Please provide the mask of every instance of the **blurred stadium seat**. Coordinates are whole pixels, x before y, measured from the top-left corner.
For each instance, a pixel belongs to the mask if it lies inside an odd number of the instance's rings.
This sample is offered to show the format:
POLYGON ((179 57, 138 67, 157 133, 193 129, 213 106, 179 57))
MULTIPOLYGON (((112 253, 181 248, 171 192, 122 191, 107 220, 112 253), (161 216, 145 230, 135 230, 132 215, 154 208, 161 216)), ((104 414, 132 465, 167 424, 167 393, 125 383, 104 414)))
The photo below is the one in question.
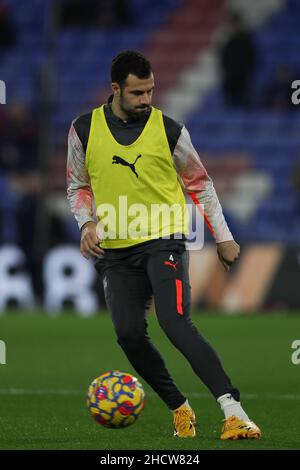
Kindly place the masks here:
MULTIPOLYGON (((67 131, 73 118, 95 106, 109 93, 109 70, 112 57, 125 48, 143 50, 151 59, 156 75, 159 103, 185 73, 189 73, 189 83, 193 93, 197 94, 198 82, 203 78, 189 68, 212 42, 212 38, 223 22, 226 7, 235 2, 199 0, 130 0, 132 24, 113 28, 75 27, 56 28, 54 37, 49 36, 49 22, 53 2, 10 0, 9 5, 17 33, 17 44, 1 57, 1 79, 7 83, 8 102, 22 102, 35 111, 40 106, 43 74, 49 72, 53 78, 50 111, 52 142, 48 177, 50 190, 65 198, 64 173, 67 131)), ((217 85, 198 103, 197 96, 191 109, 186 116, 185 123, 191 134, 194 145, 202 156, 216 185, 220 190, 224 211, 236 222, 241 243, 262 242, 278 242, 298 245, 300 237, 300 194, 293 183, 293 172, 300 157, 300 138, 299 134, 300 114, 298 109, 287 111, 267 109, 262 99, 267 86, 279 66, 288 64, 296 75, 300 73, 299 60, 300 38, 299 34, 300 6, 296 0, 281 1, 281 8, 259 23, 269 0, 265 0, 256 12, 257 27, 251 30, 259 51, 259 63, 254 76, 253 105, 250 109, 231 110, 223 107, 221 89, 217 85), (250 171, 249 181, 266 181, 265 174, 272 183, 257 198, 258 186, 251 188, 256 205, 247 206, 243 217, 243 202, 248 196, 245 182, 250 171), (233 198, 238 187, 240 200, 233 205, 233 198), (237 171, 237 162, 241 158, 241 166, 237 171)), ((78 237, 76 224, 70 224, 69 214, 65 214, 65 234, 75 241, 78 237)))

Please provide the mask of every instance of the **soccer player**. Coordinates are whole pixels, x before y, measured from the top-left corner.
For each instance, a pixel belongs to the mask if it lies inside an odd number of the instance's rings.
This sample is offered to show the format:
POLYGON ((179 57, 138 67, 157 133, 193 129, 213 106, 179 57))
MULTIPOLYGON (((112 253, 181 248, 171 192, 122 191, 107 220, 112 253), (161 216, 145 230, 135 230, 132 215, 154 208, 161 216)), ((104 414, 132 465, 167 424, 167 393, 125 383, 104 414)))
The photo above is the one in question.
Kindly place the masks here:
POLYGON ((194 437, 196 417, 193 410, 172 379, 163 359, 147 334, 146 310, 153 295, 159 324, 175 347, 184 355, 197 375, 209 389, 226 415, 220 439, 259 438, 262 433, 241 407, 239 390, 233 386, 214 349, 201 335, 192 322, 190 310, 189 259, 185 244, 188 229, 177 214, 184 213, 185 201, 184 192, 190 195, 204 216, 215 238, 219 259, 227 271, 238 257, 240 248, 233 238, 224 218, 213 184, 192 144, 186 128, 151 105, 155 79, 149 61, 137 51, 123 51, 113 59, 111 67, 112 94, 107 103, 74 120, 69 131, 67 175, 69 204, 81 231, 81 252, 86 258, 97 257, 95 267, 102 276, 106 301, 111 314, 118 342, 135 370, 147 382, 166 404, 173 414, 174 435, 181 437, 194 437), (166 218, 151 210, 158 205, 177 208, 172 217, 166 218), (93 215, 93 199, 97 210, 98 225, 93 215), (138 211, 141 215, 135 220, 138 211))

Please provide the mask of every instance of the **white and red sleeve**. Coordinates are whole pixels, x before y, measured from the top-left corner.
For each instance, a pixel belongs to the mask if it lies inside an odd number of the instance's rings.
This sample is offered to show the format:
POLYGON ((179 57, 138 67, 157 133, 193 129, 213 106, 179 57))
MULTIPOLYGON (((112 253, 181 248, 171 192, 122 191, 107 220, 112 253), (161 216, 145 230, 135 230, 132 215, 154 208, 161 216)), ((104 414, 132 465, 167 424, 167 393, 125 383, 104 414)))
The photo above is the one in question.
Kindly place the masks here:
POLYGON ((202 214, 209 228, 217 243, 232 240, 233 237, 229 229, 223 214, 222 208, 215 190, 213 183, 201 161, 199 156, 192 143, 187 129, 183 126, 182 130, 173 153, 173 162, 181 182, 184 189, 192 199, 202 214))
POLYGON ((81 142, 72 123, 68 137, 68 147, 67 170, 67 197, 71 210, 77 221, 80 230, 85 223, 90 221, 94 221, 93 210, 93 200, 92 191, 88 174, 85 163, 85 153, 81 142))

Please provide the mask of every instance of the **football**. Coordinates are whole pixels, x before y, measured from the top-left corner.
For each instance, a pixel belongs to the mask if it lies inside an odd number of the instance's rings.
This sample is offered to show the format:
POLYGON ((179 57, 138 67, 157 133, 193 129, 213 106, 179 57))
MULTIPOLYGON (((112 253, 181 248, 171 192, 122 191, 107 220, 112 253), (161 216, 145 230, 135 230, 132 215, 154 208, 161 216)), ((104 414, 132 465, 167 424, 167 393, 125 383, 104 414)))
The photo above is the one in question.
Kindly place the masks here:
POLYGON ((105 427, 112 428, 124 428, 134 423, 144 408, 145 400, 145 394, 142 386, 138 379, 132 375, 118 370, 112 370, 102 374, 92 381, 88 389, 87 398, 87 403, 88 409, 91 415, 97 422, 105 427))

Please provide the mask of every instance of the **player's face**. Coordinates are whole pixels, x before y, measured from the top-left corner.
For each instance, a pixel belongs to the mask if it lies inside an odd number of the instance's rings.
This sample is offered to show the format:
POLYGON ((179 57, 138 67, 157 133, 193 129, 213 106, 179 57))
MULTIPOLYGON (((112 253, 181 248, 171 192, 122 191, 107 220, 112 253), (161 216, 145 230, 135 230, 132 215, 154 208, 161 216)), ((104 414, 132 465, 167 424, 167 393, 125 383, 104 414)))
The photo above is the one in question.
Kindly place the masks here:
POLYGON ((154 85, 154 78, 152 72, 150 77, 145 79, 141 79, 136 76, 132 74, 129 74, 124 85, 120 91, 120 99, 119 104, 122 111, 129 117, 135 117, 137 118, 145 115, 149 113, 151 104, 154 85))

